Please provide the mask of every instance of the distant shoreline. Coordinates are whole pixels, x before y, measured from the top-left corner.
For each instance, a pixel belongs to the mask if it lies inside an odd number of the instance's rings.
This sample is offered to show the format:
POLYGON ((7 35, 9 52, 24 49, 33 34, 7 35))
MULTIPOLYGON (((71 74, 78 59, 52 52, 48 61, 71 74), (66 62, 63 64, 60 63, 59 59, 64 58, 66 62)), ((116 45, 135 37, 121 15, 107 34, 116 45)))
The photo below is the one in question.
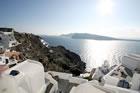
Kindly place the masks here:
POLYGON ((67 34, 59 35, 63 37, 68 37, 74 39, 82 39, 95 40, 114 40, 127 41, 138 41, 136 42, 140 41, 140 40, 136 39, 127 39, 117 38, 106 36, 99 35, 84 33, 70 33, 72 34, 67 34))
POLYGON ((75 39, 88 40, 92 40, 105 41, 129 41, 140 42, 140 40, 136 39, 116 39, 118 38, 110 39, 99 39, 85 38, 78 38, 66 36, 61 35, 59 36, 52 35, 54 36, 50 35, 39 35, 42 37, 48 37, 46 36, 55 37, 59 37, 64 38, 75 39))

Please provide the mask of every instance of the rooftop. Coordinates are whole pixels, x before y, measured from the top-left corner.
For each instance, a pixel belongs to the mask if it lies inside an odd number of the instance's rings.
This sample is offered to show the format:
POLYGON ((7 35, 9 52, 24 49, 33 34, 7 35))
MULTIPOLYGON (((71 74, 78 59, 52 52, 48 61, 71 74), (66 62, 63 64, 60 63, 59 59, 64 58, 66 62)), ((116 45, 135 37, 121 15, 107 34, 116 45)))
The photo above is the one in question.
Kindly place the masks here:
POLYGON ((0 31, 6 32, 10 32, 14 29, 12 28, 0 28, 0 31))

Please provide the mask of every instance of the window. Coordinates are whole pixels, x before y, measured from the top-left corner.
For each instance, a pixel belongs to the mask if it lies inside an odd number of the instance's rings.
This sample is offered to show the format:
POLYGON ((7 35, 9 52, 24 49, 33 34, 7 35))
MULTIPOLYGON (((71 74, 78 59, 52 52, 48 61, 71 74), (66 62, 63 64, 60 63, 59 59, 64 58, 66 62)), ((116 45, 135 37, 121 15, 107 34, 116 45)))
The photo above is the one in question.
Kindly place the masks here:
POLYGON ((0 56, 0 61, 2 61, 2 58, 0 56))
POLYGON ((7 59, 5 59, 6 64, 10 63, 9 62, 9 60, 7 59))

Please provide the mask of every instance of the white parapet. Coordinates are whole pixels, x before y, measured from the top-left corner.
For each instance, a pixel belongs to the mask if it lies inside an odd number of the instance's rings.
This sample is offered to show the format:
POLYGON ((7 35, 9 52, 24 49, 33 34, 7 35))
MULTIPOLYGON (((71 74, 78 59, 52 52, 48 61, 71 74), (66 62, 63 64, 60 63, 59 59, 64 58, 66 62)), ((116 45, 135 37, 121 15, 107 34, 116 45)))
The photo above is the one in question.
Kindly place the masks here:
POLYGON ((44 93, 46 85, 45 82, 45 78, 44 69, 42 65, 41 64, 41 63, 31 60, 27 60, 9 69, 2 74, 0 78, 0 93, 44 93), (12 71, 17 71, 16 73, 10 74, 12 71))
POLYGON ((106 92, 99 89, 93 86, 89 83, 84 83, 86 84, 82 84, 77 87, 73 87, 71 91, 69 92, 72 93, 106 93, 106 92))
POLYGON ((88 82, 88 80, 81 78, 77 77, 73 77, 72 74, 59 72, 52 71, 48 71, 48 73, 49 73, 53 76, 58 76, 59 79, 67 80, 71 83, 80 84, 88 82))

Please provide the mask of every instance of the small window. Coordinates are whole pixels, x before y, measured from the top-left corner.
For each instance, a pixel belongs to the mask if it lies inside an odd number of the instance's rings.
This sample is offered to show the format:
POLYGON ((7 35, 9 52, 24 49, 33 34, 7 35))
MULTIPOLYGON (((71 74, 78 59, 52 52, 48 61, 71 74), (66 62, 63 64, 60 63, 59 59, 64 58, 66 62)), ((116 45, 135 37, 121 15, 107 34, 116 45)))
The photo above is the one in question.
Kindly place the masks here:
POLYGON ((0 61, 2 61, 2 58, 0 56, 0 61))
POLYGON ((7 59, 5 59, 6 64, 10 63, 9 62, 9 60, 7 59))
POLYGON ((12 43, 12 45, 17 45, 14 43, 12 43))

